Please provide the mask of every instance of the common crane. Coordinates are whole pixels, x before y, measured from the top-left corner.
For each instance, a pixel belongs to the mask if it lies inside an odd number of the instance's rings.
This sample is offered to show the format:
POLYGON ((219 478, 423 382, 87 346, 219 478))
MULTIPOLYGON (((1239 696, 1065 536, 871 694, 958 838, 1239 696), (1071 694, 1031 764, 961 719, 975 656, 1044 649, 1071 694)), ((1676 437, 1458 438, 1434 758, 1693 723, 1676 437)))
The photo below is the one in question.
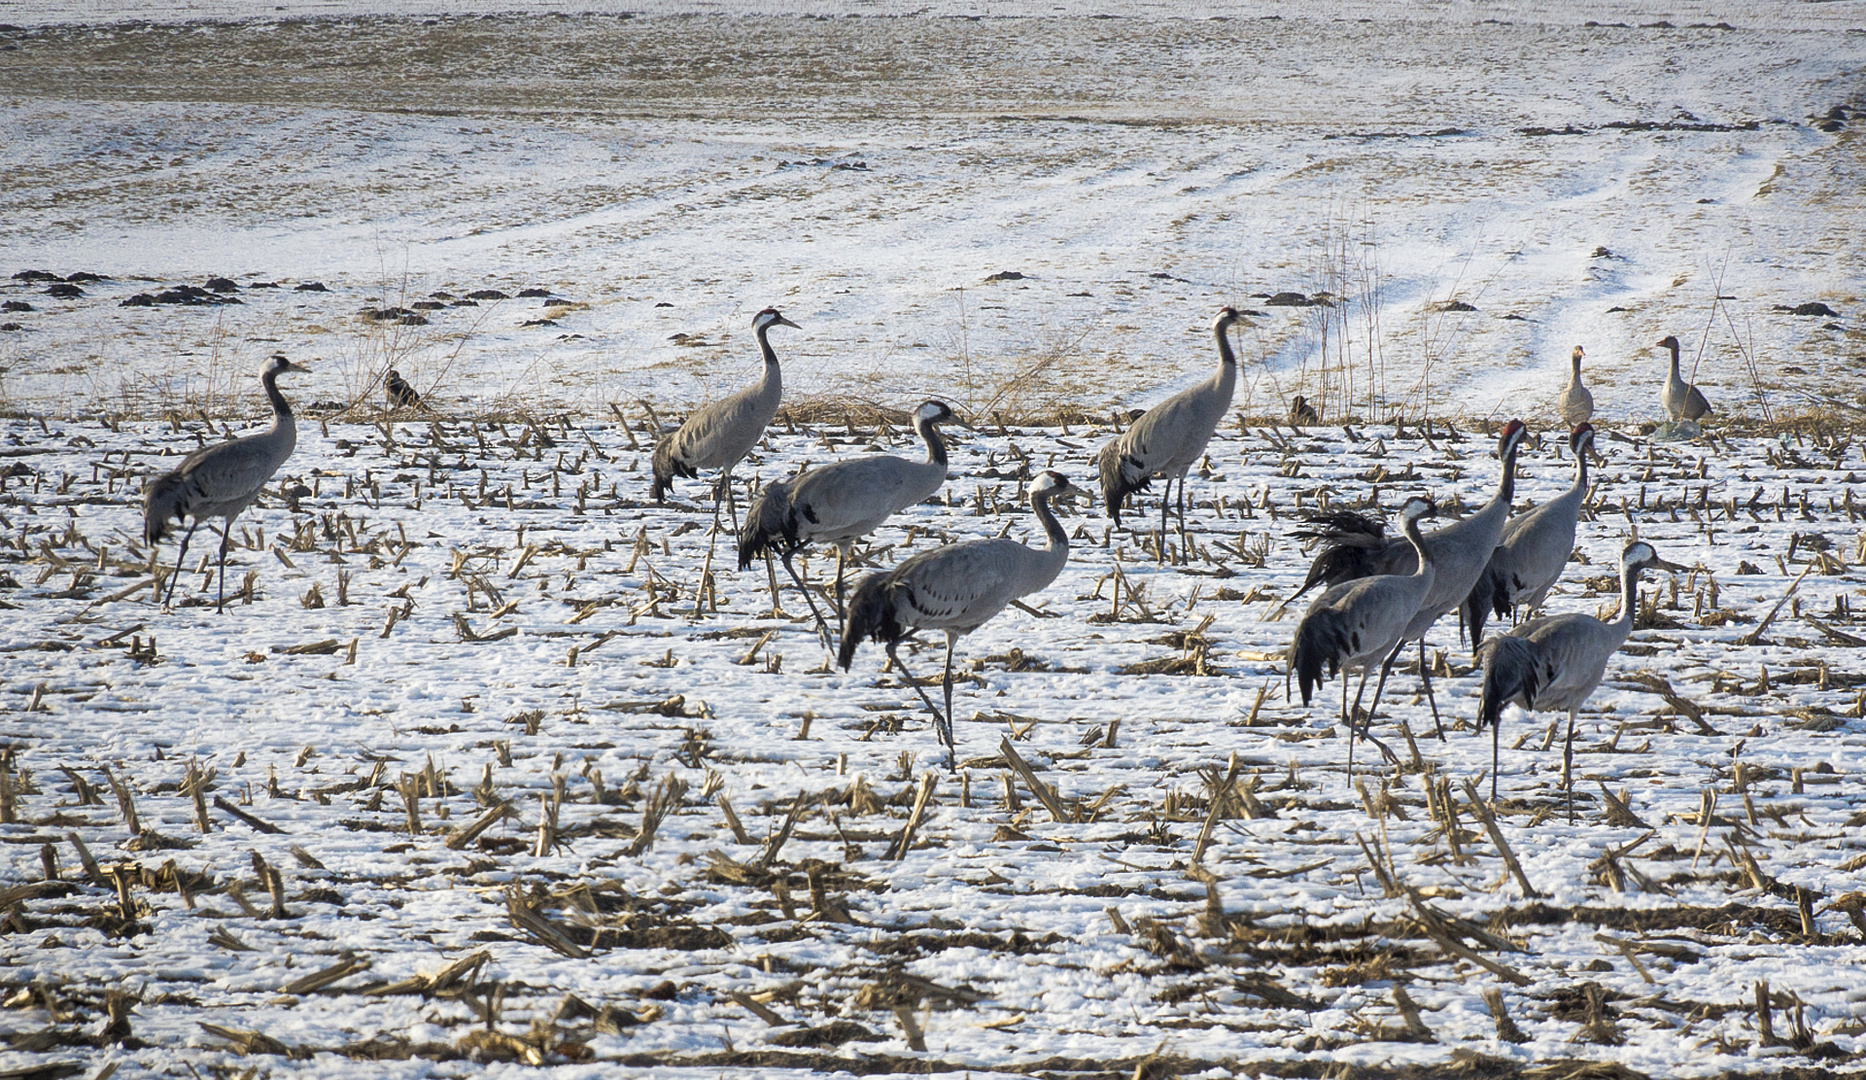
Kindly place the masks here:
POLYGON ((1212 323, 1221 361, 1214 376, 1173 396, 1143 413, 1125 432, 1099 450, 1097 461, 1103 497, 1109 514, 1119 526, 1122 505, 1129 494, 1149 488, 1152 478, 1165 477, 1166 485, 1162 495, 1161 537, 1164 542, 1173 479, 1179 480, 1178 511, 1182 536, 1184 532, 1185 475, 1200 458, 1232 399, 1237 377, 1237 362, 1228 338, 1228 330, 1241 317, 1233 307, 1222 308, 1212 323))
POLYGON ((1559 579, 1573 553, 1578 516, 1588 490, 1588 459, 1594 448, 1595 430, 1585 422, 1574 429, 1568 442, 1576 458, 1574 482, 1564 493, 1506 522, 1500 542, 1463 605, 1474 653, 1489 615, 1515 615, 1519 607, 1531 611, 1539 607, 1551 586, 1559 579))
POLYGON ((167 604, 183 571, 185 555, 196 526, 212 516, 224 519, 219 553, 219 611, 224 611, 225 566, 232 521, 256 500, 265 485, 293 452, 296 440, 295 419, 276 382, 281 374, 308 372, 306 368, 275 353, 261 372, 262 386, 275 414, 272 425, 263 432, 202 447, 187 456, 178 467, 153 479, 144 489, 144 537, 153 549, 170 531, 170 520, 191 519, 181 539, 176 566, 162 603, 167 604))
POLYGON ((1047 587, 1064 566, 1068 552, 1068 537, 1050 504, 1075 489, 1061 473, 1051 470, 1039 474, 1029 487, 1029 501, 1044 533, 1044 544, 1036 549, 1006 538, 986 538, 951 544, 912 556, 891 570, 869 574, 858 584, 849 601, 838 656, 839 665, 847 671, 860 642, 870 639, 884 643, 889 657, 915 689, 933 715, 935 727, 948 752, 949 765, 956 768, 956 750, 952 726, 952 657, 957 639, 984 624, 1014 600, 1047 587), (896 650, 903 637, 921 629, 945 631, 946 649, 943 685, 945 708, 943 713, 900 661, 896 650))
POLYGON ((1675 336, 1668 335, 1657 343, 1670 352, 1669 374, 1661 389, 1661 403, 1673 422, 1683 420, 1697 421, 1712 412, 1712 407, 1696 385, 1685 381, 1680 372, 1680 343, 1675 336))
POLYGON ((730 506, 736 530, 736 501, 730 486, 732 469, 758 441, 778 408, 782 393, 782 379, 778 358, 768 341, 766 332, 775 325, 799 328, 773 308, 765 308, 754 317, 753 329, 765 363, 761 380, 724 399, 701 408, 689 415, 676 431, 657 441, 652 456, 653 479, 650 497, 660 503, 677 477, 696 477, 701 469, 721 469, 715 488, 715 521, 721 500, 730 506))
POLYGON ((1618 617, 1609 623, 1579 612, 1535 618, 1486 643, 1482 656, 1483 679, 1477 727, 1491 726, 1493 737, 1492 798, 1496 796, 1502 706, 1513 703, 1528 711, 1567 710, 1568 721, 1563 753, 1563 788, 1568 793, 1570 820, 1573 814, 1572 791, 1573 738, 1576 712, 1601 682, 1609 659, 1621 648, 1630 633, 1638 603, 1637 586, 1640 573, 1648 568, 1682 572, 1686 567, 1662 559, 1647 542, 1633 542, 1624 549, 1621 561, 1621 607, 1618 617))
POLYGON ((914 424, 928 451, 924 462, 888 455, 871 455, 814 467, 793 478, 766 485, 750 509, 741 530, 738 551, 739 569, 748 570, 755 558, 767 552, 776 552, 809 606, 826 641, 830 632, 809 591, 792 564, 792 555, 814 540, 837 544, 836 600, 839 618, 843 601, 845 566, 855 540, 876 530, 888 517, 933 495, 948 476, 947 447, 937 425, 954 420, 956 416, 944 402, 929 399, 916 410, 914 424))
MULTIPOLYGON (((1348 728, 1350 769, 1361 695, 1370 669, 1401 641, 1401 634, 1427 596, 1435 578, 1431 553, 1420 533, 1418 519, 1438 513, 1431 499, 1415 496, 1407 501, 1400 512, 1403 535, 1413 551, 1416 569, 1407 574, 1377 574, 1335 585, 1313 601, 1297 628, 1288 651, 1288 670, 1296 674, 1304 707, 1309 706, 1315 688, 1325 680, 1324 669, 1340 674, 1342 686, 1342 717, 1348 728), (1352 711, 1347 698, 1348 671, 1356 667, 1362 672, 1352 711)), ((1368 738, 1391 759, 1392 753, 1369 733, 1368 738)))

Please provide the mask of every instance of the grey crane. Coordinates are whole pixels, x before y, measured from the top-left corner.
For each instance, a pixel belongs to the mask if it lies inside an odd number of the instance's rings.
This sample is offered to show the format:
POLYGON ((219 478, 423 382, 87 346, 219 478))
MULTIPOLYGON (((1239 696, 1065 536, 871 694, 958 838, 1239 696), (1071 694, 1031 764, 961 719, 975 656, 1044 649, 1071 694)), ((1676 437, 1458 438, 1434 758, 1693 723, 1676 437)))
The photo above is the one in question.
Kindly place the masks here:
POLYGON ((697 477, 699 469, 721 469, 715 490, 715 520, 722 499, 731 507, 736 529, 736 502, 730 489, 731 470, 758 441, 781 403, 782 381, 778 358, 768 341, 767 332, 774 325, 799 328, 773 308, 765 308, 754 317, 753 328, 765 363, 761 380, 724 399, 694 411, 675 432, 657 441, 652 456, 653 481, 650 496, 659 503, 671 488, 675 477, 697 477))
POLYGON ((256 500, 265 485, 296 448, 295 419, 276 382, 281 374, 308 372, 306 368, 275 353, 261 371, 262 386, 275 415, 271 426, 263 432, 202 447, 187 456, 178 467, 153 479, 144 489, 144 538, 154 548, 170 531, 169 521, 184 518, 191 520, 181 539, 176 568, 163 601, 167 605, 183 570, 186 551, 194 531, 202 521, 216 516, 225 520, 219 551, 219 595, 217 610, 224 611, 225 566, 232 521, 256 500))
POLYGON ((416 408, 422 404, 422 395, 411 386, 396 369, 391 368, 385 374, 383 382, 386 397, 391 409, 416 408))
POLYGON ((1712 407, 1696 385, 1685 381, 1680 372, 1680 343, 1675 336, 1668 335, 1657 343, 1671 354, 1669 373, 1661 391, 1661 403, 1673 422, 1681 420, 1697 421, 1712 412, 1712 407))
POLYGON ((1129 494, 1147 489, 1154 477, 1165 477, 1166 487, 1162 494, 1161 535, 1164 540, 1173 479, 1179 480, 1178 510, 1182 536, 1184 532, 1185 475, 1200 458, 1231 401, 1237 378, 1237 363, 1228 338, 1228 330, 1241 317, 1233 307, 1221 308, 1212 324, 1221 360, 1214 376, 1173 396, 1143 413, 1124 433, 1104 446, 1096 455, 1101 485, 1108 513, 1119 526, 1122 505, 1129 494))
MULTIPOLYGON (((1405 574, 1376 574, 1334 585, 1314 600, 1299 624, 1287 653, 1288 669, 1296 674, 1304 707, 1310 704, 1314 690, 1325 679, 1324 667, 1340 674, 1342 686, 1342 717, 1349 731, 1349 764, 1351 768, 1360 701, 1370 669, 1401 641, 1400 636, 1431 590, 1435 574, 1431 552, 1420 532, 1418 519, 1438 513, 1431 499, 1415 496, 1405 503, 1400 514, 1403 536, 1414 552, 1415 570, 1405 574), (1361 675, 1353 709, 1349 708, 1347 694, 1348 671, 1359 667, 1361 675)), ((1368 738, 1391 759, 1393 754, 1370 734, 1368 738)))
POLYGON ((1624 549, 1621 561, 1621 608, 1618 617, 1609 623, 1582 613, 1566 613, 1533 619, 1488 642, 1482 654, 1483 677, 1477 728, 1491 726, 1493 737, 1492 798, 1496 796, 1501 711, 1505 704, 1515 704, 1528 711, 1566 710, 1569 714, 1563 754, 1563 789, 1568 793, 1570 820, 1573 815, 1572 790, 1573 741, 1576 712, 1601 683, 1609 659, 1622 647, 1632 628, 1638 602, 1637 587, 1640 573, 1648 568, 1678 572, 1689 568, 1662 559, 1648 543, 1635 541, 1624 549))
POLYGON ((1044 534, 1044 544, 1036 549, 1006 538, 980 539, 951 544, 912 556, 891 570, 869 574, 858 584, 849 601, 838 656, 839 665, 847 671, 860 641, 871 639, 885 644, 887 655, 913 686, 933 716, 935 728, 948 752, 950 766, 956 767, 956 750, 952 727, 952 660, 956 639, 977 629, 1014 600, 1047 587, 1066 564, 1069 540, 1050 503, 1076 490, 1062 474, 1053 470, 1040 473, 1029 487, 1028 498, 1044 534), (920 629, 945 631, 946 649, 943 685, 945 708, 943 714, 901 662, 896 649, 903 638, 920 629))
POLYGON ((1588 458, 1593 449, 1595 433, 1591 423, 1575 426, 1568 442, 1576 458, 1574 482, 1564 493, 1527 512, 1509 519, 1489 562, 1464 603, 1464 614, 1475 653, 1489 614, 1514 616, 1519 608, 1531 611, 1539 607, 1551 586, 1558 580, 1573 552, 1578 518, 1588 487, 1588 458))
POLYGON ((855 540, 874 531, 890 516, 933 495, 948 477, 947 447, 937 425, 957 419, 951 409, 940 400, 928 400, 917 409, 913 422, 928 451, 924 462, 890 455, 871 455, 814 467, 789 480, 767 484, 753 504, 741 529, 738 553, 740 570, 749 569, 756 556, 775 551, 805 598, 826 640, 829 632, 824 619, 791 562, 794 553, 815 540, 837 544, 836 601, 840 617, 843 598, 845 566, 855 540))
POLYGON ((1572 428, 1590 420, 1594 410, 1593 395, 1583 382, 1581 373, 1582 361, 1585 354, 1583 346, 1575 345, 1571 355, 1571 372, 1569 380, 1556 401, 1557 411, 1567 425, 1572 428))

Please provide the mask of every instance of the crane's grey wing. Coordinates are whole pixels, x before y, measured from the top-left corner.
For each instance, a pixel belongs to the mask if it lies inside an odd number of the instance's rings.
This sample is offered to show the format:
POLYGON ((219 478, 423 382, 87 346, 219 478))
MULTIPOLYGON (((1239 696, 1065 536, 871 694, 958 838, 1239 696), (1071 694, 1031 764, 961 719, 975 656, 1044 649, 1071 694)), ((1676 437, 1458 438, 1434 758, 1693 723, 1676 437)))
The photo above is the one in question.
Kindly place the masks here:
POLYGON ((1017 585, 1027 549, 1012 541, 991 539, 953 545, 912 557, 893 572, 897 595, 910 615, 904 620, 917 627, 969 629, 982 625, 1018 595, 1017 585))

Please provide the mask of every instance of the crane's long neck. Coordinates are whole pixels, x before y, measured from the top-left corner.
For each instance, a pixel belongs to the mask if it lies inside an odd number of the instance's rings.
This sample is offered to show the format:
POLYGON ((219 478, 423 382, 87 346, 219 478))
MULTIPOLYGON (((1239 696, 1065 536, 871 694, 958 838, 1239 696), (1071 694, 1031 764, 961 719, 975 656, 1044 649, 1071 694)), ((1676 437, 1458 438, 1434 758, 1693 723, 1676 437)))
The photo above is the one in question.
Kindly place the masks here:
POLYGON ((1570 490, 1584 495, 1588 484, 1588 455, 1590 447, 1586 441, 1582 441, 1576 448, 1576 469, 1574 482, 1570 490))
POLYGON ((1641 567, 1637 565, 1625 565, 1622 569, 1622 601, 1620 615, 1611 625, 1623 633, 1630 632, 1638 600, 1638 584, 1641 567))
POLYGON ((1488 510, 1500 506, 1506 515, 1513 500, 1517 451, 1520 446, 1520 440, 1510 446, 1505 454, 1498 491, 1489 505, 1483 509, 1488 510))
POLYGON ((277 386, 278 372, 269 367, 262 375, 262 386, 274 412, 273 432, 280 433, 281 437, 289 444, 295 445, 295 418, 288 403, 277 386))
POLYGON ((1214 329, 1220 357, 1220 364, 1213 381, 1228 402, 1235 387, 1237 376, 1237 361, 1228 337, 1228 324, 1221 324, 1214 329))
POLYGON ((1060 557, 1066 557, 1069 537, 1050 505, 1052 492, 1044 491, 1031 494, 1031 505, 1045 534, 1046 543, 1043 551, 1060 557))
POLYGON ((1420 528, 1418 518, 1408 517, 1402 519, 1402 532, 1413 548, 1416 556, 1416 565, 1413 577, 1429 576, 1433 571, 1430 555, 1420 528))
POLYGON ((764 360, 764 373, 759 386, 764 393, 781 393, 781 370, 777 355, 767 339, 768 327, 761 325, 754 331, 764 360))
POLYGON ((943 437, 937 427, 937 422, 931 418, 917 418, 916 425, 918 432, 926 444, 928 453, 927 463, 943 468, 948 466, 947 448, 943 437))

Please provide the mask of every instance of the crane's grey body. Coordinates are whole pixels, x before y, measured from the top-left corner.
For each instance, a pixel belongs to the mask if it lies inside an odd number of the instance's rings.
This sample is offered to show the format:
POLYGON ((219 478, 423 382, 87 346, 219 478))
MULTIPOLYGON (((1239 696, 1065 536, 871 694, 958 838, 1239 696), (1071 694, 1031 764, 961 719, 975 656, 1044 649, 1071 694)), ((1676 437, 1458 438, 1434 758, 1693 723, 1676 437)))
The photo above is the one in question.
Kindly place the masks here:
POLYGON ((1567 613, 1533 619, 1486 644, 1481 653, 1483 672, 1482 692, 1477 728, 1493 727, 1492 789, 1494 798, 1501 709, 1507 704, 1515 704, 1528 711, 1565 710, 1569 713, 1563 765, 1564 789, 1572 790, 1572 746, 1576 711, 1600 685, 1609 659, 1623 646, 1632 628, 1640 573, 1649 567, 1678 571, 1687 568, 1661 559, 1648 543, 1634 542, 1623 551, 1621 613, 1609 623, 1582 613, 1567 613))
POLYGON ((1576 427, 1590 420, 1594 410, 1594 397, 1583 381, 1581 373, 1582 360, 1585 354, 1582 346, 1576 345, 1571 354, 1571 374, 1568 382, 1556 402, 1558 413, 1569 428, 1576 427))
POLYGON ((776 551, 804 596, 825 635, 828 628, 791 562, 793 553, 815 540, 835 543, 839 548, 836 585, 837 602, 841 606, 844 567, 855 539, 868 535, 894 514, 935 494, 948 476, 948 451, 937 425, 955 418, 945 403, 929 399, 915 413, 915 425, 928 450, 924 462, 890 455, 873 455, 818 466, 788 480, 768 484, 751 507, 740 534, 739 569, 749 569, 753 559, 767 551, 776 551))
POLYGON ((1051 500, 1073 489, 1061 474, 1051 471, 1041 474, 1029 489, 1030 504, 1044 533, 1044 546, 1033 548, 1006 538, 979 539, 948 545, 910 557, 891 570, 869 574, 859 583, 849 601, 837 660, 846 671, 861 640, 870 639, 885 642, 890 659, 906 673, 895 650, 902 639, 917 630, 943 630, 946 635, 943 714, 916 681, 914 685, 934 717, 936 727, 952 761, 957 761, 951 725, 953 649, 957 639, 987 622, 1012 601, 1047 587, 1066 564, 1069 538, 1051 508, 1051 500))
POLYGON ((782 377, 779 362, 766 336, 772 325, 797 326, 770 307, 754 317, 754 332, 764 360, 762 377, 750 386, 691 413, 675 432, 658 440, 652 455, 653 480, 651 496, 657 503, 665 497, 676 477, 696 477, 701 469, 721 469, 715 493, 715 515, 721 499, 731 499, 730 481, 732 469, 757 443, 779 407, 782 394, 782 377))
POLYGON ((1368 671, 1402 641, 1401 634, 1429 593, 1435 576, 1431 553, 1419 531, 1418 519, 1437 511, 1429 499, 1413 498, 1401 509, 1403 535, 1414 552, 1415 569, 1409 573, 1373 575, 1335 585, 1314 600, 1298 626, 1287 653, 1288 670, 1296 674, 1304 706, 1309 705, 1315 687, 1325 680, 1324 668, 1340 673, 1342 681, 1342 716, 1349 729, 1350 766, 1360 695, 1357 691, 1354 711, 1347 704, 1348 671, 1361 670, 1360 691, 1364 691, 1368 671))
POLYGON ((1571 433, 1570 444, 1576 458, 1575 480, 1564 493, 1529 511, 1509 519, 1490 560, 1465 602, 1465 615, 1474 651, 1481 642, 1483 627, 1490 614, 1515 616, 1519 609, 1533 610, 1540 606, 1550 588, 1559 579, 1573 553, 1578 517, 1588 489, 1588 457, 1594 445, 1595 432, 1591 425, 1581 424, 1571 433))
POLYGON ((1661 390, 1661 404, 1673 422, 1682 420, 1697 421, 1712 412, 1711 405, 1695 384, 1689 383, 1683 378, 1680 369, 1680 345, 1676 337, 1668 335, 1657 344, 1669 350, 1670 358, 1669 372, 1661 390))
POLYGON ((255 501, 266 484, 293 452, 296 442, 295 419, 276 382, 281 374, 308 370, 275 354, 261 372, 262 385, 274 414, 272 426, 262 432, 200 448, 187 456, 178 467, 150 481, 144 489, 144 538, 153 547, 168 534, 170 520, 190 519, 178 552, 176 572, 170 578, 168 594, 171 598, 194 530, 202 521, 216 517, 224 519, 219 556, 220 584, 219 607, 224 610, 224 570, 232 521, 255 501))
MULTIPOLYGON (((1463 603, 1483 572, 1500 541, 1513 497, 1516 455, 1526 433, 1521 420, 1509 420, 1500 435, 1498 453, 1503 462, 1498 489, 1492 499, 1466 518, 1425 535, 1423 543, 1436 572, 1426 597, 1385 660, 1369 712, 1370 717, 1377 708, 1387 678, 1405 642, 1419 641, 1420 674, 1435 720, 1435 733, 1443 740, 1443 732, 1428 671, 1424 636, 1440 616, 1463 603)), ((1409 548, 1404 559, 1417 560, 1409 548)))
POLYGON ((1152 478, 1164 476, 1161 528, 1164 535, 1173 479, 1179 480, 1179 514, 1182 533, 1184 528, 1184 483, 1187 472, 1202 457, 1218 423, 1222 421, 1233 397, 1238 367, 1226 332, 1240 318, 1235 308, 1221 308, 1212 325, 1220 353, 1219 367, 1212 377, 1171 397, 1143 413, 1124 433, 1104 446, 1096 457, 1106 510, 1119 526, 1122 505, 1129 494, 1149 488, 1152 478))

